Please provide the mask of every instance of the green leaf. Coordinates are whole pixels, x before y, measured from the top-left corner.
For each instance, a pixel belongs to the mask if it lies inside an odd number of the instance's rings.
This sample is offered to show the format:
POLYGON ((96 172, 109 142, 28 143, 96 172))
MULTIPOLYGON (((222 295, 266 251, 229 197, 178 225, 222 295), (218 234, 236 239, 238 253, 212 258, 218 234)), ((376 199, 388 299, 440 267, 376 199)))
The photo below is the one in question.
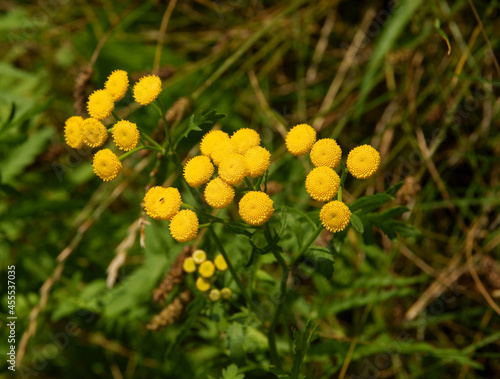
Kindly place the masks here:
POLYGON ((236 361, 243 362, 246 354, 244 349, 245 335, 244 329, 242 324, 238 322, 232 322, 227 329, 227 343, 230 353, 231 358, 236 361))
POLYGON ((301 335, 295 328, 293 331, 293 361, 291 373, 291 379, 299 379, 300 369, 301 365, 304 359, 309 345, 314 337, 314 334, 317 328, 317 325, 313 327, 311 318, 309 319, 304 330, 301 335))
POLYGON ((365 213, 370 212, 377 209, 384 204, 394 199, 393 197, 385 193, 379 193, 381 194, 376 194, 362 197, 356 200, 348 206, 352 213, 357 212, 355 211, 361 210, 365 213))
POLYGON ((230 364, 227 368, 222 370, 222 374, 221 379, 244 379, 246 375, 242 374, 238 374, 238 368, 239 367, 234 364, 230 364))
POLYGON ((356 230, 360 233, 364 233, 364 227, 362 222, 358 215, 354 214, 351 214, 351 220, 350 218, 351 223, 356 230))
POLYGON ((401 181, 397 183, 388 188, 385 192, 387 194, 392 197, 394 197, 398 190, 403 186, 404 183, 405 182, 401 181))
POLYGON ((318 273, 319 273, 329 281, 331 280, 334 272, 334 263, 332 259, 329 259, 321 257, 322 258, 318 258, 318 273))
POLYGON ((189 120, 187 128, 178 136, 174 145, 174 151, 177 147, 177 146, 182 139, 187 137, 192 131, 201 131, 213 127, 217 121, 226 116, 223 114, 217 113, 216 109, 208 111, 202 111, 196 115, 192 115, 189 120))

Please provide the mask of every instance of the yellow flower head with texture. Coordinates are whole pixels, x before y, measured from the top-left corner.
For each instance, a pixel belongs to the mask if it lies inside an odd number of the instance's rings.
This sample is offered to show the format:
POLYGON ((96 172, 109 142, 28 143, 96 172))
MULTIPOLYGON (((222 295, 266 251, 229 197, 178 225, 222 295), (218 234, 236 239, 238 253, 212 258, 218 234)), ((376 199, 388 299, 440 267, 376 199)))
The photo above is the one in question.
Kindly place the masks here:
POLYGON ((322 166, 314 169, 308 174, 305 183, 306 189, 310 196, 315 200, 325 202, 331 200, 336 195, 340 185, 340 179, 337 173, 332 168, 322 166))
POLYGON ((227 263, 224 258, 220 253, 219 256, 218 254, 214 260, 214 263, 216 267, 219 271, 224 271, 228 269, 227 263))
POLYGON ((79 149, 83 143, 83 121, 82 117, 78 116, 73 116, 66 120, 64 130, 65 136, 65 140, 67 145, 75 149, 79 149))
POLYGON ((162 88, 162 83, 159 77, 155 75, 150 75, 141 78, 134 86, 133 91, 135 101, 139 103, 144 106, 149 104, 155 100, 161 92, 162 88))
POLYGON ((211 157, 215 165, 218 166, 224 158, 228 156, 229 154, 236 153, 235 147, 234 146, 230 139, 221 139, 215 143, 212 152, 211 157))
POLYGON ((255 130, 247 128, 242 128, 237 131, 231 136, 231 140, 235 148, 236 152, 243 155, 251 148, 259 145, 261 140, 259 134, 255 130))
POLYGON ((342 153, 341 149, 335 140, 330 138, 325 138, 317 141, 313 146, 310 153, 310 157, 312 162, 315 167, 325 166, 334 169, 339 165, 341 158, 342 153))
POLYGON ((201 291, 201 292, 205 292, 209 290, 211 286, 210 282, 202 277, 198 277, 195 284, 196 284, 197 289, 201 291))
POLYGON ((215 178, 208 183, 205 189, 204 194, 207 204, 211 206, 212 208, 221 209, 226 207, 233 201, 235 194, 233 187, 225 182, 219 178, 215 178))
POLYGON ((316 140, 316 131, 310 125, 304 124, 300 124, 293 127, 288 133, 286 139, 286 145, 289 152, 295 156, 299 156, 306 155, 311 149, 316 140))
POLYGON ((97 152, 94 156, 93 161, 93 170, 95 174, 105 181, 109 181, 115 179, 118 175, 122 167, 122 165, 117 156, 111 150, 107 149, 102 149, 97 152))
POLYGON ((105 83, 105 89, 111 97, 114 102, 118 101, 122 99, 125 95, 127 91, 129 85, 129 81, 128 76, 126 71, 120 70, 114 70, 108 77, 107 81, 105 83))
POLYGON ((216 143, 221 140, 229 140, 230 138, 228 134, 220 130, 212 130, 204 135, 200 144, 200 150, 202 154, 206 156, 211 157, 213 151, 216 143))
POLYGON ((196 264, 200 264, 204 262, 206 260, 207 256, 205 251, 200 249, 196 250, 195 250, 192 255, 193 259, 196 264))
POLYGON ((209 181, 214 171, 214 167, 209 157, 204 155, 200 155, 190 159, 184 167, 184 177, 189 186, 196 188, 201 186, 209 181))
POLYGON ((246 152, 244 156, 246 165, 248 169, 250 177, 255 178, 264 174, 269 167, 271 154, 268 150, 260 146, 256 146, 251 148, 246 152))
POLYGON ((196 271, 196 266, 193 258, 191 257, 189 257, 185 259, 183 263, 183 270, 187 273, 192 273, 196 271))
POLYGON ((148 190, 144 198, 144 207, 147 214, 154 219, 161 220, 169 220, 179 213, 182 200, 179 191, 175 188, 172 187, 166 188, 159 186, 154 186, 148 190))
POLYGON ((181 242, 187 242, 192 240, 196 237, 198 233, 199 221, 194 211, 188 210, 182 210, 174 216, 171 221, 169 226, 171 235, 176 241, 181 242))
POLYGON ((239 213, 242 219, 248 224, 256 226, 262 225, 268 221, 274 212, 273 201, 266 193, 258 191, 250 191, 242 197, 239 203, 239 213))
POLYGON ((93 148, 102 146, 108 137, 106 127, 99 121, 93 118, 88 118, 83 121, 83 139, 84 143, 93 148))
POLYGON ((87 105, 87 108, 90 116, 98 120, 102 120, 110 115, 114 108, 114 103, 112 98, 110 94, 105 90, 95 90, 89 97, 87 105))
POLYGON ((347 167, 349 172, 355 177, 359 179, 365 179, 371 177, 375 173, 379 166, 381 160, 379 152, 369 145, 363 145, 355 148, 351 150, 348 156, 347 161, 347 167))
POLYGON ((199 266, 198 271, 202 277, 203 276, 205 278, 209 278, 213 276, 215 272, 215 267, 212 261, 206 260, 199 266))
POLYGON ((328 231, 333 232, 338 232, 344 230, 347 225, 349 224, 351 213, 348 207, 343 202, 337 201, 333 201, 328 203, 323 206, 320 212, 320 219, 323 225, 328 231))
POLYGON ((227 183, 231 185, 235 185, 242 181, 248 173, 248 170, 246 165, 244 156, 240 154, 234 153, 223 158, 220 163, 218 172, 221 179, 227 183))
POLYGON ((139 139, 139 132, 136 124, 126 120, 119 121, 113 126, 112 133, 115 144, 122 150, 129 151, 133 149, 137 146, 139 139))
POLYGON ((209 297, 211 301, 215 302, 219 300, 220 300, 221 294, 221 292, 217 289, 212 289, 209 294, 209 297))
POLYGON ((231 288, 225 287, 221 289, 221 294, 224 299, 230 299, 232 294, 231 288))

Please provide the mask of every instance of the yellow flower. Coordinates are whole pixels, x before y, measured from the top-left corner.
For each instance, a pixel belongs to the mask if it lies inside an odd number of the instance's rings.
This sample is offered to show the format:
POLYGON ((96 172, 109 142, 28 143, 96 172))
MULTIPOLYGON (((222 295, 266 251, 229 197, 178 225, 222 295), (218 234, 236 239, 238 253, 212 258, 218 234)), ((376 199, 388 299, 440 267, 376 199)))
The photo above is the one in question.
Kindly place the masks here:
POLYGON ((305 183, 306 189, 310 196, 315 200, 324 202, 332 199, 337 194, 340 183, 340 179, 337 173, 332 168, 322 166, 314 169, 308 174, 305 183))
POLYGON ((209 294, 209 297, 211 301, 215 302, 219 300, 221 296, 221 292, 217 289, 212 289, 209 294))
POLYGON ((250 177, 255 178, 264 174, 269 167, 271 154, 268 150, 260 146, 256 146, 251 148, 246 152, 244 156, 246 165, 248 169, 250 177))
POLYGON ((95 174, 105 181, 109 181, 115 179, 118 175, 122 167, 122 165, 118 158, 111 150, 107 149, 102 149, 97 152, 94 156, 93 161, 93 170, 95 174))
POLYGON ((195 250, 192 255, 193 259, 196 264, 200 264, 206 261, 207 256, 205 251, 200 249, 196 250, 195 250))
POLYGON ((355 148, 351 150, 348 156, 347 161, 347 167, 349 172, 355 177, 359 179, 365 179, 371 177, 375 173, 379 166, 381 158, 379 152, 369 145, 363 145, 355 148))
POLYGON ((230 154, 235 153, 235 149, 233 144, 230 139, 221 139, 215 143, 212 152, 211 157, 215 165, 218 166, 222 160, 230 154))
POLYGON ((228 184, 219 178, 215 178, 208 183, 205 189, 204 194, 207 204, 216 209, 221 209, 227 207, 232 201, 234 199, 235 193, 234 189, 228 184))
POLYGON ((107 81, 105 83, 105 88, 108 93, 115 102, 121 100, 125 95, 127 91, 129 83, 127 72, 120 70, 114 70, 108 77, 107 81))
POLYGON ((162 83, 159 77, 155 75, 150 75, 141 78, 134 86, 133 90, 135 101, 143 105, 148 105, 156 99, 160 93, 162 89, 162 83))
POLYGON ((324 205, 320 212, 320 219, 323 225, 328 231, 333 232, 338 232, 343 230, 348 224, 350 220, 351 213, 348 207, 342 202, 335 200, 324 205))
POLYGON ((87 108, 90 116, 98 120, 101 120, 109 116, 114 108, 114 103, 112 98, 106 90, 95 90, 89 97, 87 105, 87 108))
POLYGON ((230 299, 232 294, 231 288, 225 287, 221 289, 221 294, 224 299, 230 299))
POLYGON ((212 261, 206 260, 199 266, 198 271, 202 277, 203 276, 205 278, 209 278, 213 276, 215 272, 215 267, 212 261))
POLYGON ((174 216, 171 221, 169 226, 171 235, 176 241, 181 242, 187 242, 192 240, 196 238, 198 231, 199 221, 194 211, 188 210, 182 210, 174 216))
POLYGON ((192 273, 196 271, 196 266, 193 258, 191 257, 189 257, 185 259, 183 263, 183 270, 187 273, 192 273))
POLYGON ((243 155, 251 148, 260 144, 260 136, 255 130, 247 128, 242 128, 237 131, 231 136, 231 140, 235 148, 236 152, 243 155))
POLYGON ((196 286, 200 291, 205 292, 209 290, 211 286, 210 282, 207 280, 201 277, 198 277, 196 281, 196 286))
POLYGON ((316 140, 316 131, 310 126, 306 124, 299 124, 292 128, 287 135, 286 140, 286 144, 288 151, 292 154, 296 156, 301 156, 307 154, 311 149, 316 140))
POLYGON ((129 151, 133 149, 137 146, 139 139, 139 132, 136 124, 126 120, 121 120, 116 123, 113 128, 112 132, 115 144, 122 150, 129 151))
POLYGON ((319 140, 314 144, 310 153, 310 157, 312 162, 314 166, 318 167, 323 166, 329 167, 333 169, 339 165, 341 158, 342 153, 341 149, 335 140, 330 138, 327 138, 319 140))
POLYGON ((65 135, 66 144, 75 149, 79 149, 83 143, 83 121, 82 117, 77 116, 73 116, 66 120, 64 129, 65 135))
POLYGON ((105 126, 99 121, 93 118, 88 118, 83 121, 83 140, 88 146, 93 147, 98 147, 102 146, 107 139, 107 131, 105 126))
POLYGON ((269 196, 266 193, 258 191, 250 191, 242 197, 239 203, 239 213, 242 219, 248 224, 256 226, 262 225, 267 222, 274 213, 273 202, 269 196))
POLYGON ((200 144, 200 149, 202 154, 206 156, 211 157, 213 151, 216 143, 221 140, 229 140, 230 138, 228 134, 220 130, 212 130, 204 135, 200 144))
POLYGON ((161 220, 170 220, 178 213, 182 202, 180 193, 177 189, 172 187, 166 188, 160 186, 156 186, 149 189, 144 198, 144 207, 148 215, 154 219, 161 220))
POLYGON ((219 271, 223 271, 227 270, 228 267, 226 262, 224 258, 220 253, 219 256, 218 254, 214 260, 214 263, 216 267, 219 271))
POLYGON ((230 185, 236 185, 244 179, 248 172, 248 169, 245 162, 245 158, 240 154, 234 153, 230 154, 221 160, 218 171, 220 178, 230 185))
POLYGON ((183 174, 186 181, 190 186, 195 188, 207 183, 210 179, 214 171, 214 167, 211 162, 209 157, 202 155, 190 159, 184 167, 184 172, 183 174))

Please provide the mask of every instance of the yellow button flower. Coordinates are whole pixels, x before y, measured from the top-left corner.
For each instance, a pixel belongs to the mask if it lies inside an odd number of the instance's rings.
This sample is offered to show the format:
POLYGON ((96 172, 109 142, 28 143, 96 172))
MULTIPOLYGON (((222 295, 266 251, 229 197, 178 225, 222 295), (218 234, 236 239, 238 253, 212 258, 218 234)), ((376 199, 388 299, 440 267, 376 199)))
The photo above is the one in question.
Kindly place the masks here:
POLYGON ((377 170, 380 164, 381 159, 379 152, 369 145, 363 145, 355 148, 351 150, 348 156, 347 161, 347 167, 349 172, 355 177, 359 179, 365 179, 371 177, 377 170))
POLYGON ((79 149, 83 143, 83 118, 78 116, 73 116, 66 120, 64 130, 65 138, 67 145, 75 149, 79 149))
POLYGON ((248 173, 248 169, 245 162, 245 158, 240 154, 234 153, 230 154, 221 160, 218 171, 220 178, 230 185, 235 185, 242 181, 248 173))
POLYGON ((201 186, 209 181, 214 171, 214 167, 209 157, 204 155, 200 155, 190 159, 184 167, 184 177, 189 186, 196 188, 201 186))
POLYGON ((286 140, 286 144, 288 151, 292 154, 296 156, 301 156, 307 154, 311 149, 316 140, 316 131, 310 125, 304 124, 299 124, 292 128, 287 135, 286 140))
POLYGON ((149 189, 144 198, 144 207, 147 214, 154 219, 161 220, 169 220, 179 213, 180 207, 182 202, 180 193, 177 189, 172 187, 166 188, 160 186, 156 186, 149 189))
POLYGON ((312 162, 314 166, 318 167, 323 166, 329 167, 333 169, 339 165, 341 158, 342 153, 341 149, 335 140, 330 138, 325 138, 317 141, 313 146, 310 153, 310 157, 312 162))
POLYGON ((221 292, 217 289, 212 289, 209 294, 209 297, 211 301, 215 302, 219 300, 220 300, 221 294, 221 292))
POLYGON ((247 128, 242 128, 237 131, 231 136, 231 140, 233 143, 236 152, 243 155, 251 148, 259 145, 261 140, 259 134, 255 130, 247 128))
POLYGON ((162 85, 161 81, 159 77, 155 75, 150 75, 141 78, 134 86, 133 91, 135 101, 139 103, 144 106, 149 104, 157 98, 160 93, 162 89, 162 85))
POLYGON ((221 294, 224 299, 230 299, 232 294, 231 288, 225 287, 221 289, 221 294))
POLYGON ((214 260, 214 263, 216 267, 219 271, 224 271, 228 269, 227 263, 221 253, 220 255, 219 253, 214 260))
POLYGON ((242 197, 239 203, 239 213, 242 219, 248 224, 256 226, 262 225, 268 221, 274 212, 273 204, 275 204, 266 193, 258 191, 250 191, 242 197))
POLYGON ((169 226, 172 237, 178 242, 187 242, 195 239, 198 233, 199 221, 194 211, 189 210, 182 210, 174 216, 171 221, 169 226))
POLYGON ((206 260, 199 266, 198 271, 202 277, 203 276, 205 278, 209 278, 213 276, 215 272, 215 267, 212 261, 206 260))
POLYGON ((221 209, 226 207, 233 201, 235 194, 234 188, 219 178, 215 178, 208 183, 205 189, 204 194, 205 199, 208 205, 212 207, 217 209, 221 209))
POLYGON ((196 264, 200 264, 206 261, 207 256, 205 251, 200 249, 196 250, 195 250, 192 255, 193 259, 196 264))
POLYGON ((106 128, 101 122, 96 119, 92 118, 88 118, 83 121, 83 140, 88 146, 93 147, 98 147, 102 146, 108 137, 106 128))
POLYGON ((260 146, 256 146, 251 148, 246 152, 244 156, 246 165, 248 169, 250 177, 255 178, 264 174, 269 167, 271 154, 268 150, 260 146))
POLYGON ((205 292, 209 290, 211 286, 210 282, 207 280, 201 277, 198 277, 195 284, 196 284, 197 289, 203 292, 205 292))
POLYGON ((320 212, 320 219, 323 225, 328 231, 333 232, 338 232, 343 230, 349 224, 351 213, 348 207, 343 202, 337 201, 333 201, 328 203, 323 206, 320 212))
POLYGON ((315 200, 324 202, 332 199, 337 194, 340 183, 340 179, 337 173, 332 168, 322 166, 314 169, 307 176, 305 184, 307 192, 315 200))
POLYGON ((115 179, 118 175, 122 167, 122 165, 117 156, 111 150, 107 149, 102 149, 97 152, 94 156, 93 161, 93 170, 95 174, 105 181, 109 181, 115 179))
POLYGON ((128 76, 126 71, 120 70, 114 70, 108 77, 107 81, 105 83, 105 88, 108 93, 115 102, 121 100, 125 95, 127 91, 129 85, 129 81, 128 76))
POLYGON ((219 165, 224 158, 228 156, 228 155, 236 152, 233 144, 230 139, 226 140, 225 139, 221 139, 215 143, 211 156, 213 162, 216 166, 220 166, 219 165))
POLYGON ((183 270, 187 273, 192 273, 196 271, 196 266, 193 258, 191 257, 189 257, 185 259, 183 263, 183 270))
POLYGON ((136 124, 126 120, 121 120, 116 123, 113 128, 112 133, 115 144, 122 150, 129 151, 137 147, 139 139, 139 132, 136 124))
POLYGON ((228 134, 220 130, 212 130, 205 134, 200 144, 200 149, 202 154, 206 156, 211 157, 212 153, 217 142, 221 140, 225 140, 229 141, 230 138, 228 134))
POLYGON ((106 90, 95 90, 89 97, 87 105, 87 108, 90 116, 98 120, 101 120, 109 116, 114 108, 114 103, 112 98, 106 90))

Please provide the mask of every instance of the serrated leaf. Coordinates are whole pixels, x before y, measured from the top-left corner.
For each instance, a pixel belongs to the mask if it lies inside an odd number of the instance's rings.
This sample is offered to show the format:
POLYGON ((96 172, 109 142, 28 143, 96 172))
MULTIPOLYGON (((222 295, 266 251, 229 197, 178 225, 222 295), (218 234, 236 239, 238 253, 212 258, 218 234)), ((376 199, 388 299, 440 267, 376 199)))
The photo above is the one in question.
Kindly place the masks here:
POLYGON ((350 221, 354 228, 360 233, 364 233, 364 228, 363 223, 359 217, 354 212, 351 216, 350 221))
POLYGON ((242 324, 238 322, 232 322, 228 327, 226 332, 227 334, 227 343, 230 353, 231 358, 236 361, 243 361, 245 356, 244 344, 245 340, 245 336, 244 329, 242 324))
POLYGON ((376 194, 362 197, 356 200, 348 206, 350 210, 353 213, 359 210, 362 210, 362 213, 367 213, 377 209, 384 204, 394 199, 393 197, 385 193, 379 193, 381 194, 376 194))
POLYGON ((331 280, 334 272, 334 264, 333 260, 325 258, 318 258, 318 273, 319 273, 329 281, 331 280))
POLYGON ((213 127, 217 121, 226 116, 223 114, 217 113, 216 109, 208 111, 202 111, 196 115, 193 115, 190 117, 188 125, 184 131, 178 136, 174 145, 175 150, 182 139, 187 137, 192 131, 201 131, 213 127))
POLYGON ((242 374, 238 374, 238 368, 235 364, 231 364, 226 368, 222 370, 222 374, 221 379, 244 379, 246 375, 242 374))
POLYGON ((404 182, 402 181, 399 182, 389 187, 385 192, 388 195, 392 197, 394 197, 398 190, 403 186, 404 182))
POLYGON ((301 335, 297 330, 293 329, 293 360, 291 373, 290 378, 293 379, 298 379, 300 374, 300 368, 302 363, 304 359, 309 345, 314 337, 314 334, 317 328, 317 325, 313 327, 311 318, 309 319, 304 330, 301 335))

